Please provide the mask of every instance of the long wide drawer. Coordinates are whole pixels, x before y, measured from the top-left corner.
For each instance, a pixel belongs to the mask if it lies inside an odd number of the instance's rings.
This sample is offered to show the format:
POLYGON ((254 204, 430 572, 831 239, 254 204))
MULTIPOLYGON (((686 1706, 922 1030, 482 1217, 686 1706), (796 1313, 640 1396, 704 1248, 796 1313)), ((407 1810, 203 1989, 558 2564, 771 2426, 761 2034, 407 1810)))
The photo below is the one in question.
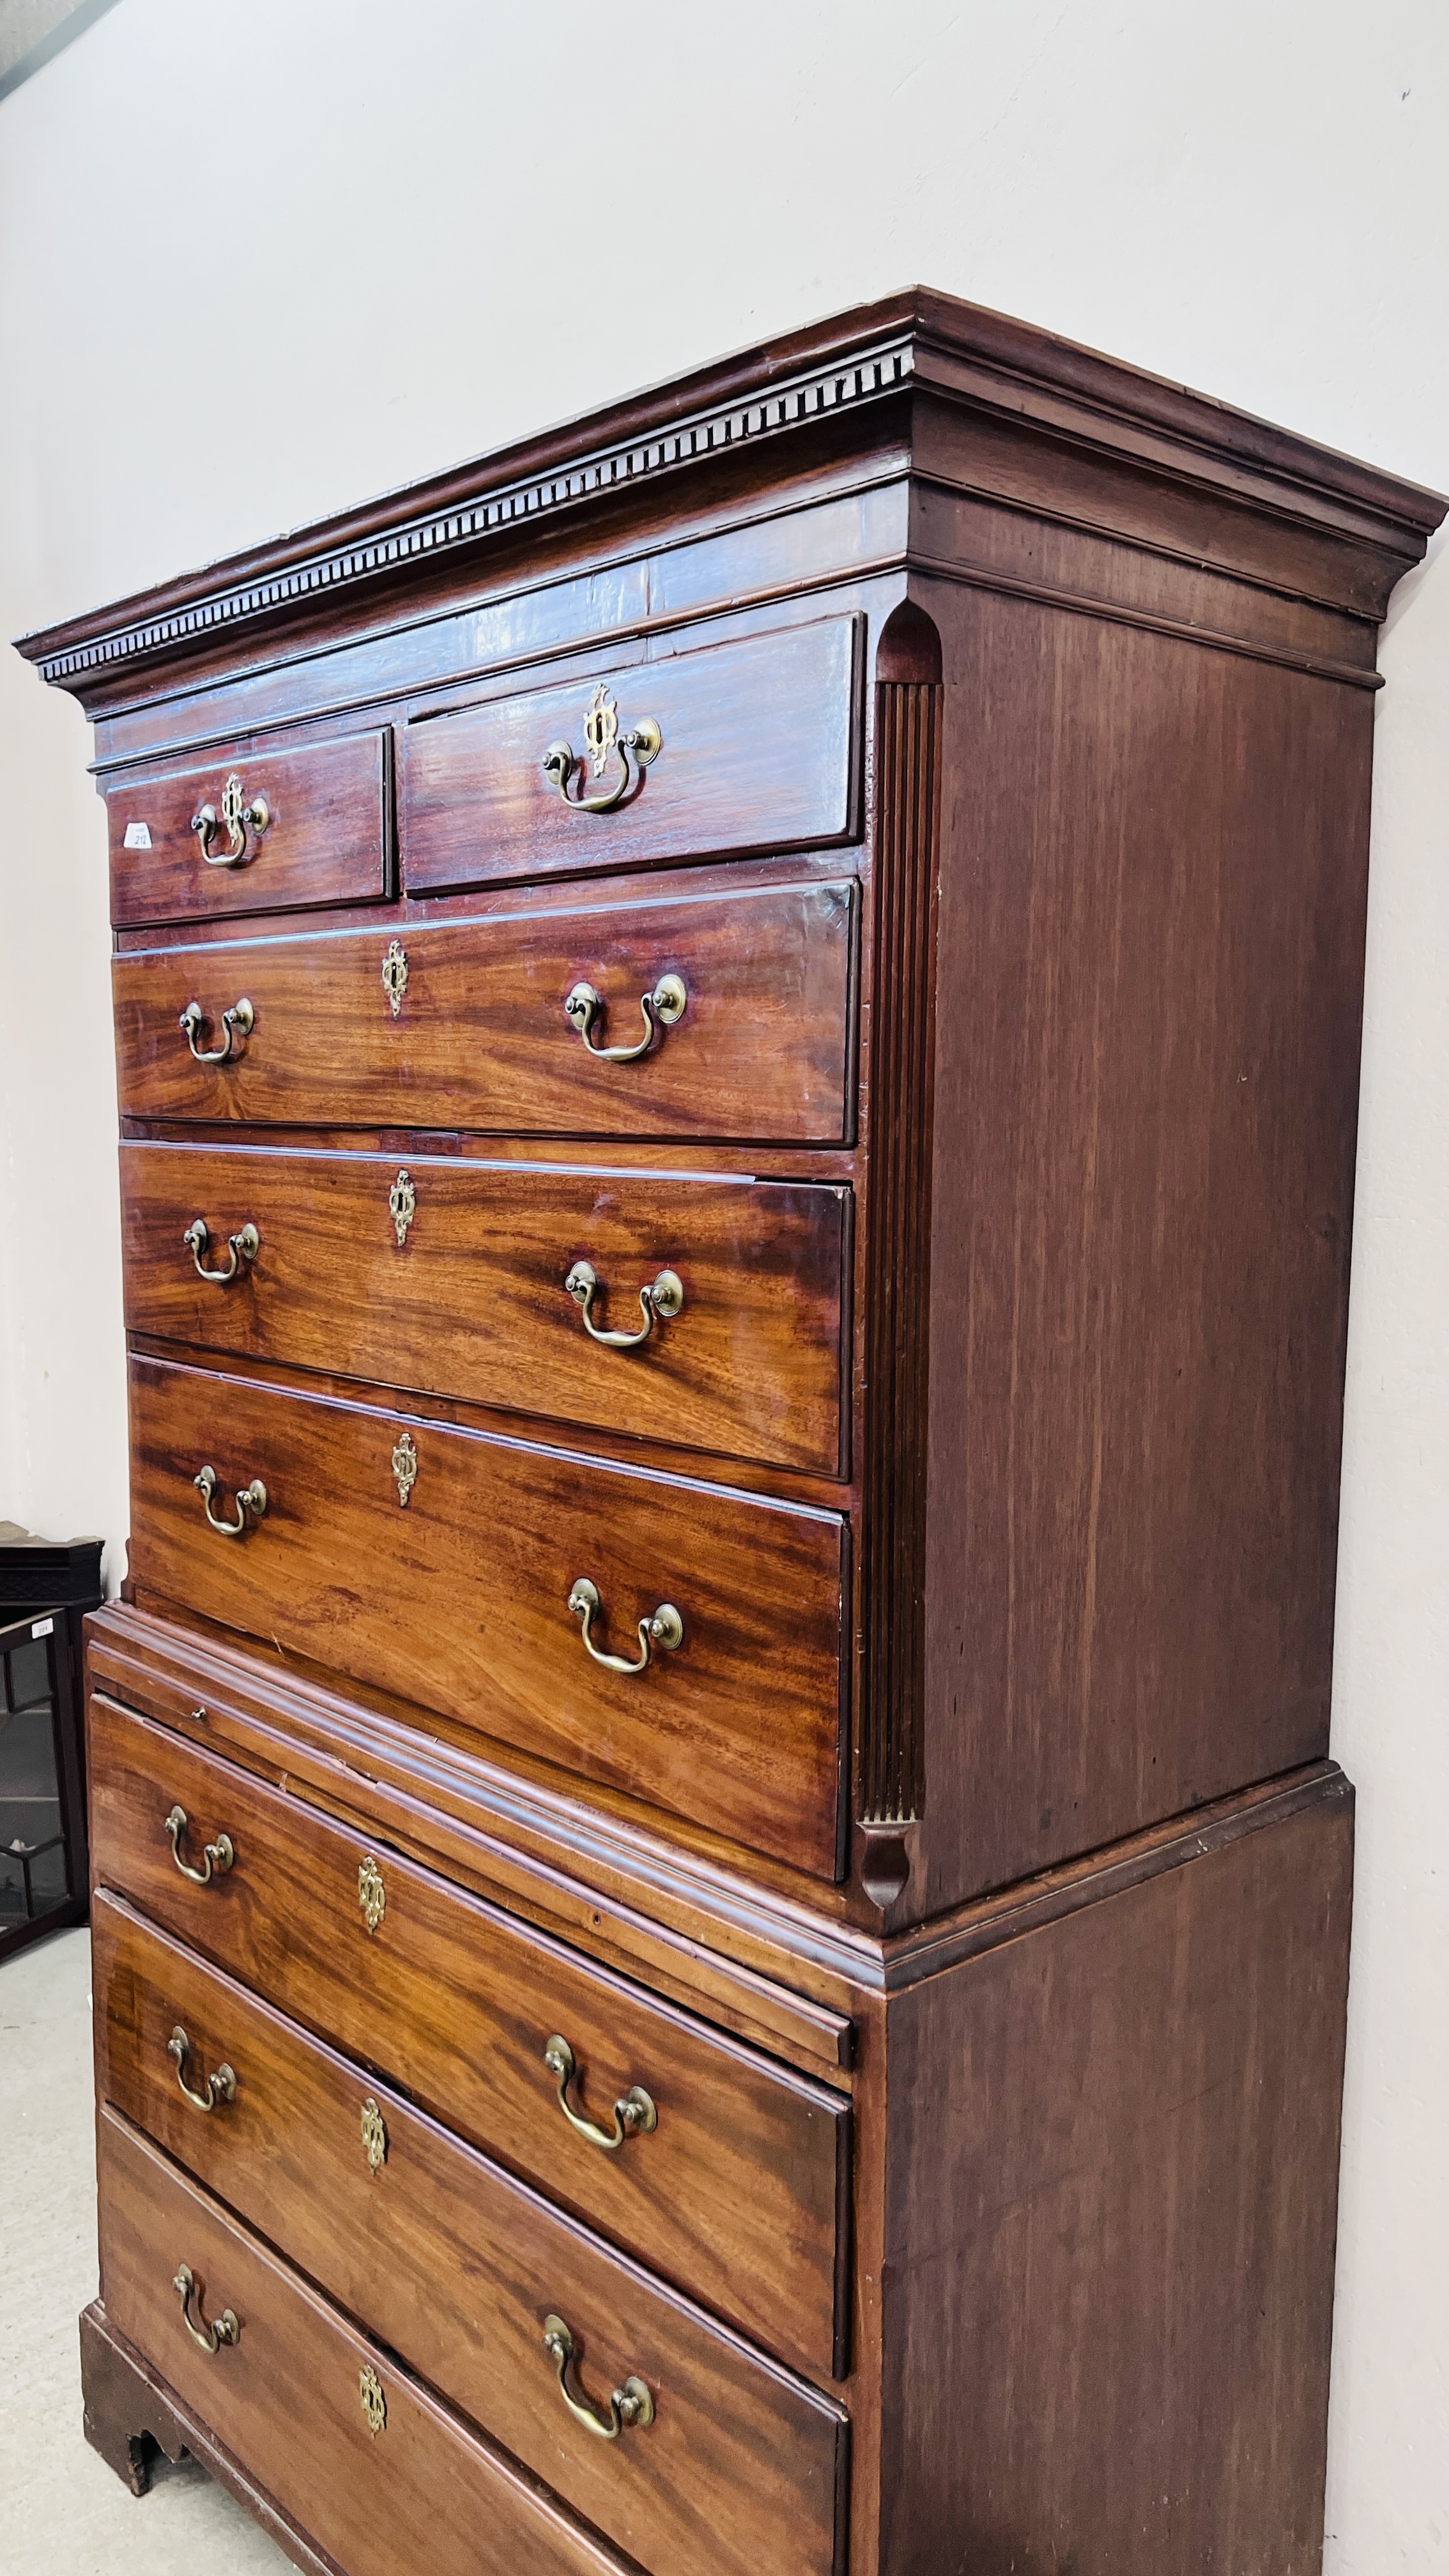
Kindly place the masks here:
POLYGON ((856 888, 850 880, 707 896, 585 905, 418 925, 173 945, 121 954, 113 964, 113 995, 121 1113, 151 1119, 372 1127, 390 1125, 517 1134, 672 1136, 831 1144, 849 1139, 856 888))
POLYGON ((459 1158, 394 1157, 133 1143, 121 1150, 126 1320, 131 1331, 713 1451, 837 1474, 840 1468, 847 1191, 830 1187, 489 1165, 459 1158), (601 1333, 633 1334, 633 1347, 602 1345, 601 1333))
POLYGON ((131 772, 105 786, 110 838, 113 922, 122 926, 309 905, 378 900, 388 891, 387 734, 376 731, 217 758, 204 765, 131 772))
POLYGON ((856 828, 859 619, 846 615, 635 661, 413 720, 400 737, 399 817, 404 885, 410 893, 691 857, 784 851, 847 840, 856 828))
POLYGON ((234 1629, 261 1636, 816 1874, 836 1873, 842 1801, 842 1652, 847 1524, 840 1516, 158 1360, 131 1360, 132 1572, 138 1583, 234 1629))
POLYGON ((119 2119, 103 2109, 98 2122, 101 2270, 106 2317, 291 2520, 348 2576, 488 2576, 630 2576, 629 2565, 487 2445, 119 2119))
POLYGON ((415 2102, 773 2350, 816 2369, 839 2371, 845 2311, 843 2202, 849 2186, 849 2102, 581 1957, 578 1953, 225 1762, 93 1693, 89 1707, 94 1875, 291 2016, 403 2087, 415 2102), (566 2042, 574 2072, 546 2063, 554 2039, 566 2042), (580 2120, 623 2142, 606 2149, 576 2125, 580 2120), (654 2121, 628 2108, 637 2087, 649 2098, 654 2121))
POLYGON ((704 2563, 724 2576, 788 2567, 802 2576, 831 2576, 845 2411, 670 2294, 405 2101, 104 1896, 92 1913, 99 2090, 431 2384, 650 2571, 704 2563), (543 2332, 551 2316, 564 2321, 576 2353, 564 2376, 569 2398, 612 2421, 609 2392, 635 2378, 649 2389, 654 2419, 606 2442, 569 2411, 543 2332))

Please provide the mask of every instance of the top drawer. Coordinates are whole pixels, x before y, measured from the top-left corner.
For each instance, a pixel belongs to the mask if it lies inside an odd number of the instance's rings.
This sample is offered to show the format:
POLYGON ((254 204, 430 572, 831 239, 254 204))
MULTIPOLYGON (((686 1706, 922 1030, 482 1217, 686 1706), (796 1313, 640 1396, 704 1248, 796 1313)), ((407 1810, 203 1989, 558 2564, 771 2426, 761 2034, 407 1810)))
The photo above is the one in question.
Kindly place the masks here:
POLYGON ((126 776, 107 785, 113 921, 118 927, 383 898, 387 890, 386 734, 376 731, 255 754, 220 755, 206 764, 126 776))
POLYGON ((856 832, 855 705, 858 619, 845 616, 643 661, 414 721, 401 739, 400 822, 405 887, 423 893, 587 869, 751 852, 775 853, 845 841, 856 832))

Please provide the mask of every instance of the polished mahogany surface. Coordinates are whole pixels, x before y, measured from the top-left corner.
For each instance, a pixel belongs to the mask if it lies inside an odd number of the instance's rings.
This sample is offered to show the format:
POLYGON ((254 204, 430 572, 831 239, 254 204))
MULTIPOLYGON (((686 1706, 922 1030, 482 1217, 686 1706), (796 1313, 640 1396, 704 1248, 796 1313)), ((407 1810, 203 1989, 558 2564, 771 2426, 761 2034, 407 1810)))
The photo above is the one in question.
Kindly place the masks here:
POLYGON ((195 2448, 308 2569, 377 2576, 371 2552, 503 2567, 992 2576, 1011 2567, 1159 2576, 1170 2561, 1309 2576, 1320 2531, 1349 1865, 1349 1790, 1326 1758, 1378 621, 1444 512, 1436 496, 1004 318, 912 289, 24 645, 91 714, 111 831, 133 1480, 128 1596, 92 1632, 104 2300, 83 2325, 91 2438, 135 2481, 154 2446, 195 2448), (241 2340, 203 2353, 171 2285, 181 2260, 237 2314, 241 2340))

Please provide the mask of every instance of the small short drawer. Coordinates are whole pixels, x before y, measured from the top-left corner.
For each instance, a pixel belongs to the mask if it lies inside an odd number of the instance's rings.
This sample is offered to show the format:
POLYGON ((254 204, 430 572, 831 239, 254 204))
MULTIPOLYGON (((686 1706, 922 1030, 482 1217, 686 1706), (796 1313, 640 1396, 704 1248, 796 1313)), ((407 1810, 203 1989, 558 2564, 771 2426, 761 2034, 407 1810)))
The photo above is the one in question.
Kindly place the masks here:
POLYGON ((132 1575, 140 1588, 453 1718, 493 1738, 649 1802, 667 1823, 675 1815, 827 1879, 837 1874, 843 1801, 842 1632, 847 1613, 845 1516, 385 1410, 137 1356, 131 1363, 132 1575))
POLYGON ((107 2323, 136 2348, 187 2409, 336 2567, 352 2576, 400 2576, 425 2564, 429 2576, 478 2576, 482 2564, 542 2576, 633 2576, 633 2569, 460 2420, 113 2113, 102 2110, 97 2125, 102 2291, 107 2323))
MULTIPOLYGON (((509 2165, 661 2275, 785 2358, 838 2374, 842 2365, 849 2102, 593 1964, 576 1952, 225 1762, 93 1695, 90 1709, 95 1875, 284 2012, 394 2081, 428 2114, 509 2165), (554 2039, 567 2043, 573 2071, 545 2062, 554 2039)), ((208 2076, 228 2053, 219 2023, 199 2021, 194 2036, 208 2076)))
POLYGON ((752 2576, 786 2566, 800 2576, 832 2576, 845 2410, 659 2285, 403 2099, 103 1895, 92 1913, 99 2090, 418 2373, 646 2568, 668 2576, 706 2552, 715 2576, 752 2576), (610 2392, 633 2379, 647 2387, 654 2418, 607 2441, 570 2411, 543 2334, 549 2317, 561 2317, 578 2354, 565 2371, 567 2398, 614 2424, 610 2392))
POLYGON ((127 1326, 133 1332, 481 1403, 508 1412, 638 1434, 667 1444, 839 1474, 849 1192, 834 1187, 497 1165, 462 1158, 388 1157, 132 1143, 121 1152, 127 1326))
POLYGON ((399 810, 404 886, 414 894, 570 872, 746 853, 774 853, 847 841, 856 835, 859 619, 846 616, 637 660, 413 721, 400 740, 399 810))
POLYGON ((843 1143, 852 1135, 853 993, 857 886, 846 882, 755 888, 736 896, 678 897, 419 924, 414 915, 376 928, 161 947, 119 955, 112 972, 121 1113, 139 1118, 374 1128, 381 1123, 498 1133, 843 1143))
POLYGON ((218 756, 202 765, 129 774, 105 784, 110 843, 113 921, 118 927, 379 899, 387 892, 387 737, 376 731, 285 748, 218 756))

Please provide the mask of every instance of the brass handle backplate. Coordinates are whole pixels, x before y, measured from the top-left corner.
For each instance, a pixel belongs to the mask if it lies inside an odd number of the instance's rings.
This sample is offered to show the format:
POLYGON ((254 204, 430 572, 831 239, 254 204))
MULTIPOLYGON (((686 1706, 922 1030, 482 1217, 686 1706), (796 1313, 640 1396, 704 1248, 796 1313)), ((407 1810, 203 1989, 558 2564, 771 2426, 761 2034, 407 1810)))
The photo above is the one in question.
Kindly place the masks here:
POLYGON ((228 1239, 230 1255, 229 1267, 207 1269, 204 1259, 210 1240, 208 1227, 203 1219, 197 1218, 183 1235, 183 1243, 192 1253, 197 1275, 208 1284, 225 1285, 237 1277, 240 1267, 254 1262, 260 1249, 260 1240, 257 1228, 250 1221, 228 1239))
POLYGON ((222 1026, 226 1033, 225 1044, 217 1050, 203 1050, 196 1042, 206 1024, 205 1015, 200 1004, 194 1000, 188 1002, 179 1018, 180 1029, 186 1037, 191 1054, 197 1062, 210 1065, 226 1063, 242 1053, 255 1024, 254 1006, 244 996, 222 1014, 222 1026), (235 1046, 238 1034, 243 1042, 241 1047, 235 1046))
POLYGON ((203 859, 208 865, 234 867, 244 863, 248 856, 247 833, 249 828, 258 841, 267 829, 272 817, 265 797, 248 798, 239 774, 229 774, 222 792, 220 818, 211 803, 202 804, 191 818, 190 829, 197 837, 203 859), (227 847, 223 850, 214 850, 212 845, 222 827, 227 831, 227 847))
POLYGON ((179 2024, 171 2033, 167 2053, 176 2063, 179 2088, 185 2099, 201 2112, 212 2113, 220 2105, 235 2102, 238 2080, 230 2064, 224 2063, 206 2080, 202 2092, 194 2091, 185 2081, 185 2069, 190 2047, 186 2031, 179 2024))
POLYGON ((557 2366, 559 2388, 570 2414, 589 2431, 605 2440, 617 2440, 625 2428, 648 2426, 655 2418, 652 2394, 643 2380, 632 2375, 611 2393, 608 2416, 602 2415, 586 2397, 575 2398, 568 2386, 569 2365, 579 2357, 575 2340, 567 2324, 554 2313, 544 2319, 543 2344, 557 2366))
POLYGON ((650 1339, 656 1318, 667 1319, 679 1315, 684 1301, 684 1288, 678 1274, 670 1268, 662 1271, 639 1291, 639 1302, 644 1318, 641 1329, 631 1331, 603 1329, 594 1323, 591 1310, 599 1287, 597 1275, 590 1263, 580 1258, 569 1270, 564 1284, 567 1293, 579 1304, 586 1333, 599 1345, 617 1349, 633 1349, 650 1339))
POLYGON ((603 1020, 606 1005, 596 988, 585 980, 574 984, 562 1005, 566 1018, 582 1039, 588 1052, 599 1060, 614 1063, 631 1063, 648 1053, 657 1029, 672 1027, 682 1018, 688 1002, 687 984, 676 973, 662 975, 651 992, 641 996, 640 1005, 644 1026, 644 1036, 633 1045, 601 1046, 594 1043, 592 1033, 596 1021, 603 1020))
POLYGON ((222 2345, 237 2345, 241 2330, 235 2312, 227 2307, 213 2324, 207 2324, 202 2309, 202 2295, 189 2268, 183 2264, 174 2278, 173 2287, 180 2297, 183 2318, 188 2334, 203 2351, 214 2356, 222 2345), (202 2321, 200 2325, 193 2323, 189 2308, 194 2294, 196 2298, 198 2315, 202 2321))
POLYGON ((211 1882, 214 1870, 218 1875, 229 1871, 234 1863, 234 1847, 230 1836, 223 1832, 203 1848, 203 1868, 195 1868, 181 1858, 180 1837, 186 1831, 188 1822, 185 1810, 178 1803, 165 1818, 165 1829, 170 1839, 174 1862, 179 1872, 194 1883, 204 1886, 211 1882))
POLYGON ((568 1600, 569 1611, 582 1621, 583 1641, 591 1659, 608 1670, 625 1674, 642 1673, 648 1666, 655 1648, 673 1652, 682 1642, 684 1633, 681 1615, 671 1603, 662 1603, 655 1612, 637 1622, 641 1653, 636 1661, 601 1651, 592 1641, 592 1624, 601 1607, 599 1591, 588 1577, 579 1577, 572 1586, 568 1600))
POLYGON ((608 2153, 617 2152, 630 2137, 652 2133, 658 2126, 658 2114, 652 2098, 641 2086, 635 2085, 614 2104, 614 2124, 612 2130, 603 2129, 574 2111, 566 2096, 577 2071, 575 2056, 568 2041, 558 2033, 549 2038, 544 2053, 544 2064, 557 2083, 559 2106, 572 2129, 589 2143, 608 2153))
POLYGON ((249 1526, 249 1514, 259 1520, 268 1508, 267 1490, 261 1479, 255 1479, 247 1486, 237 1490, 237 1518, 229 1521, 218 1518, 212 1510, 212 1498, 220 1483, 214 1469, 207 1463, 192 1481, 203 1498, 206 1519, 210 1527, 219 1534, 232 1538, 242 1538, 249 1526))
POLYGON ((596 780, 603 778, 613 761, 618 768, 609 785, 587 794, 582 785, 585 764, 562 739, 549 744, 542 757, 542 771, 572 811, 602 814, 618 806, 633 782, 636 786, 663 746, 659 723, 647 716, 627 731, 621 732, 616 702, 606 682, 598 682, 584 719, 587 765, 596 780), (579 791, 570 794, 570 781, 579 778, 579 791))

